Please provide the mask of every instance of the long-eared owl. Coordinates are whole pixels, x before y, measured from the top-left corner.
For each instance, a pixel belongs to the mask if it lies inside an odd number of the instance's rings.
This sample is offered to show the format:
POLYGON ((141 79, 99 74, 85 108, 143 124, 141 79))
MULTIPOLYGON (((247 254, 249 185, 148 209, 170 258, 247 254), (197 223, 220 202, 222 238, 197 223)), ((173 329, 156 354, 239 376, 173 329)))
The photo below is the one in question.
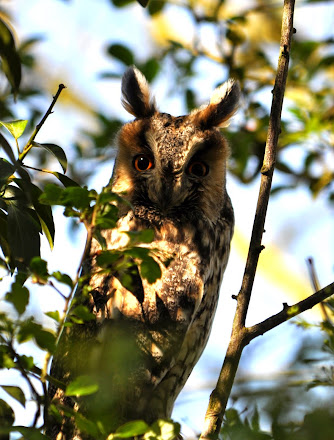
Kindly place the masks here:
MULTIPOLYGON (((90 291, 88 300, 84 300, 96 319, 85 323, 66 327, 53 360, 51 375, 67 383, 79 376, 91 376, 99 385, 98 391, 90 396, 72 401, 61 389, 51 386, 49 392, 50 398, 88 414, 89 418, 100 422, 109 433, 126 421, 143 418, 148 424, 159 418, 170 418, 175 401, 207 343, 218 300, 220 286, 228 259, 234 223, 233 209, 226 188, 226 164, 230 150, 218 127, 224 126, 237 109, 240 92, 238 83, 230 80, 215 90, 209 104, 195 110, 188 115, 176 117, 158 111, 145 77, 134 67, 130 67, 124 75, 122 81, 122 100, 124 108, 136 118, 122 127, 118 135, 118 150, 111 182, 112 191, 121 194, 129 203, 122 205, 116 228, 102 231, 108 249, 124 249, 128 244, 130 232, 152 229, 155 237, 151 243, 140 243, 136 246, 150 249, 161 269, 161 277, 150 284, 137 265, 131 266, 133 289, 126 288, 117 271, 93 271, 101 246, 93 239, 89 257, 84 266, 84 271, 91 274, 88 282, 90 291), (163 255, 169 257, 169 264, 165 264, 163 255)), ((65 412, 62 418, 49 419, 46 433, 53 439, 93 439, 65 412)), ((80 302, 80 291, 75 299, 80 302)))

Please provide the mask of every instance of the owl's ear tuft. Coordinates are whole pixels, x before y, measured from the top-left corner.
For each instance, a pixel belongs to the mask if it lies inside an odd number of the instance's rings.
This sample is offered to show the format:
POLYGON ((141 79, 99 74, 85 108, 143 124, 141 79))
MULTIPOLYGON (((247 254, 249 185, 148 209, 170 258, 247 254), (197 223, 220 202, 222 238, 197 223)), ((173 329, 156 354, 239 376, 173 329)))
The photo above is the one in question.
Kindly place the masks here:
POLYGON ((150 95, 150 91, 148 83, 145 77, 135 66, 131 66, 124 74, 122 78, 122 105, 128 112, 138 118, 143 118, 152 116, 156 111, 155 101, 150 95))
POLYGON ((230 78, 229 80, 216 89, 213 93, 209 105, 196 111, 194 115, 195 121, 202 129, 208 129, 214 127, 221 127, 227 125, 228 121, 238 109, 240 96, 240 86, 238 82, 230 78))

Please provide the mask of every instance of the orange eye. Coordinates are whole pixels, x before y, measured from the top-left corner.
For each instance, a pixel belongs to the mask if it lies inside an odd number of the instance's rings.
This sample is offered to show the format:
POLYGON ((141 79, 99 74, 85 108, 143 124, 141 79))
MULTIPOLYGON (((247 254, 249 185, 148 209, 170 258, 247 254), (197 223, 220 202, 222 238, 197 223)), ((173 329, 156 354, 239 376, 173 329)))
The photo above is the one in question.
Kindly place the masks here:
POLYGON ((194 161, 189 165, 187 170, 189 174, 195 177, 203 177, 207 175, 209 170, 209 169, 208 165, 204 162, 200 161, 194 161))
POLYGON ((153 162, 149 156, 145 155, 138 155, 134 158, 133 163, 133 165, 136 170, 140 172, 143 172, 148 170, 153 167, 153 162))

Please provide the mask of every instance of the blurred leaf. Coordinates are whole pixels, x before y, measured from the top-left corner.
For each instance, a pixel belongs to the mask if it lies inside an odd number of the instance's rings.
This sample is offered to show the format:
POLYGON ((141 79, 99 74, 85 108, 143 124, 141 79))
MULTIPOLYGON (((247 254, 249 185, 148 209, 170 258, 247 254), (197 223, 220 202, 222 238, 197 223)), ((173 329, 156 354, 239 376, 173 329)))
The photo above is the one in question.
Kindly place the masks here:
MULTIPOLYGON (((15 139, 18 139, 23 133, 26 127, 28 121, 26 120, 16 120, 7 122, 0 121, 0 125, 4 126, 11 134, 15 139)), ((1 18, 0 21, 1 23, 1 18)))
POLYGON ((15 96, 18 91, 21 80, 21 63, 20 58, 16 50, 15 45, 14 39, 10 30, 4 21, 0 17, 0 56, 2 60, 2 68, 13 90, 15 96))
POLYGON ((25 407, 26 400, 25 396, 23 392, 20 387, 14 386, 9 386, 1 385, 2 389, 3 389, 12 397, 20 403, 21 403, 22 406, 25 407))
POLYGON ((56 321, 58 324, 60 321, 60 315, 58 310, 54 311, 46 312, 45 315, 56 321))
POLYGON ((134 56, 131 50, 126 47, 126 46, 119 44, 111 44, 107 49, 108 54, 117 59, 127 66, 134 64, 134 56))
POLYGON ((12 283, 11 288, 11 290, 7 293, 5 297, 6 301, 12 303, 14 306, 16 310, 20 315, 24 313, 29 302, 29 291, 26 287, 21 285, 20 283, 16 281, 16 282, 12 283))
POLYGON ((77 396, 77 397, 86 395, 90 395, 95 393, 98 391, 99 387, 92 377, 84 375, 80 376, 79 376, 68 385, 66 389, 65 394, 67 396, 77 396))
POLYGON ((66 172, 67 168, 67 158, 65 153, 63 149, 57 145, 48 143, 38 143, 34 141, 32 143, 34 147, 44 148, 55 156, 62 168, 64 173, 66 172))
POLYGON ((154 240, 154 236, 155 234, 153 229, 144 229, 146 230, 132 231, 125 231, 126 234, 130 237, 131 243, 132 245, 138 243, 150 243, 154 240))
MULTIPOLYGON (((141 63, 139 67, 141 71, 144 75, 146 78, 148 82, 152 82, 155 77, 156 77, 160 70, 160 64, 158 60, 154 57, 149 59, 144 63, 141 63)), ((154 2, 150 3, 153 4, 154 2)))
POLYGON ((144 434, 143 439, 146 440, 154 440, 152 439, 161 440, 173 440, 179 437, 180 431, 180 424, 169 420, 159 419, 151 425, 149 430, 144 434))
POLYGON ((47 262, 38 256, 33 258, 30 263, 30 269, 33 275, 33 279, 32 277, 33 282, 38 282, 42 284, 46 283, 49 277, 49 275, 47 267, 47 262))
POLYGON ((148 257, 140 263, 140 272, 142 277, 146 279, 150 284, 154 283, 157 279, 161 278, 161 270, 159 265, 152 257, 148 257))
POLYGON ((128 438, 142 435, 143 434, 147 431, 149 430, 149 425, 145 422, 142 420, 135 420, 126 423, 118 428, 117 429, 114 434, 110 434, 107 438, 107 440, 112 440, 116 438, 128 438))
POLYGON ((51 274, 51 276, 55 278, 57 281, 70 287, 71 290, 73 287, 73 282, 70 276, 66 274, 59 272, 61 271, 56 271, 51 274))
POLYGON ((33 338, 41 349, 49 351, 51 353, 53 353, 55 346, 55 338, 54 334, 50 331, 45 330, 41 325, 34 322, 32 318, 27 319, 21 326, 18 333, 17 338, 19 343, 25 342, 33 338))
POLYGON ((79 318, 80 322, 76 321, 76 323, 83 323, 89 321, 95 320, 95 315, 89 311, 87 307, 83 305, 78 305, 80 306, 77 306, 73 309, 72 309, 70 313, 72 319, 73 316, 77 317, 75 318, 79 318))
POLYGON ((120 258, 121 254, 119 251, 113 250, 104 250, 106 251, 102 251, 97 255, 96 260, 97 265, 104 268, 109 266, 116 262, 119 258, 120 258))
POLYGON ((132 3, 134 3, 135 0, 111 0, 111 2, 114 6, 119 7, 124 7, 132 3))
POLYGON ((146 0, 136 0, 144 7, 146 7, 148 3, 148 11, 150 15, 154 15, 160 13, 163 9, 166 3, 164 0, 156 0, 152 1, 146 0))
POLYGON ((0 399, 0 434, 1 432, 1 428, 12 426, 15 420, 15 417, 14 412, 10 405, 6 402, 4 400, 0 399))

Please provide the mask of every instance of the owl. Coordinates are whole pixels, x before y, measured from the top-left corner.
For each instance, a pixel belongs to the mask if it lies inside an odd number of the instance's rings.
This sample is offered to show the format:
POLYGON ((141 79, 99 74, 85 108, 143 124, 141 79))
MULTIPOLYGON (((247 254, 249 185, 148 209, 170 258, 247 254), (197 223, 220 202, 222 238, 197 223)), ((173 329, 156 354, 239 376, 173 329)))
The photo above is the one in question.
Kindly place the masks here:
POLYGON ((226 170, 229 148, 220 130, 237 110, 240 92, 238 82, 229 80, 214 91, 209 104, 195 110, 188 115, 175 117, 158 111, 145 77, 137 68, 131 66, 122 77, 122 101, 124 108, 136 118, 122 127, 117 138, 118 149, 111 181, 112 191, 123 196, 127 202, 120 207, 120 216, 116 227, 101 233, 109 250, 122 250, 128 246, 131 234, 149 229, 154 231, 154 241, 137 243, 137 247, 148 250, 160 268, 161 276, 152 283, 134 262, 128 266, 133 288, 126 287, 118 270, 95 270, 101 248, 98 241, 92 240, 89 257, 82 270, 88 275, 88 297, 77 291, 74 304, 84 303, 95 316, 94 320, 65 328, 52 363, 51 375, 67 383, 81 376, 93 378, 99 389, 91 395, 73 400, 54 386, 50 386, 49 399, 73 409, 48 420, 46 432, 51 439, 66 439, 87 440, 95 437, 73 414, 78 411, 103 426, 107 435, 125 422, 137 419, 145 420, 149 424, 160 418, 170 418, 174 403, 207 343, 216 309, 222 278, 227 264, 234 224, 233 208, 226 190, 226 170))

